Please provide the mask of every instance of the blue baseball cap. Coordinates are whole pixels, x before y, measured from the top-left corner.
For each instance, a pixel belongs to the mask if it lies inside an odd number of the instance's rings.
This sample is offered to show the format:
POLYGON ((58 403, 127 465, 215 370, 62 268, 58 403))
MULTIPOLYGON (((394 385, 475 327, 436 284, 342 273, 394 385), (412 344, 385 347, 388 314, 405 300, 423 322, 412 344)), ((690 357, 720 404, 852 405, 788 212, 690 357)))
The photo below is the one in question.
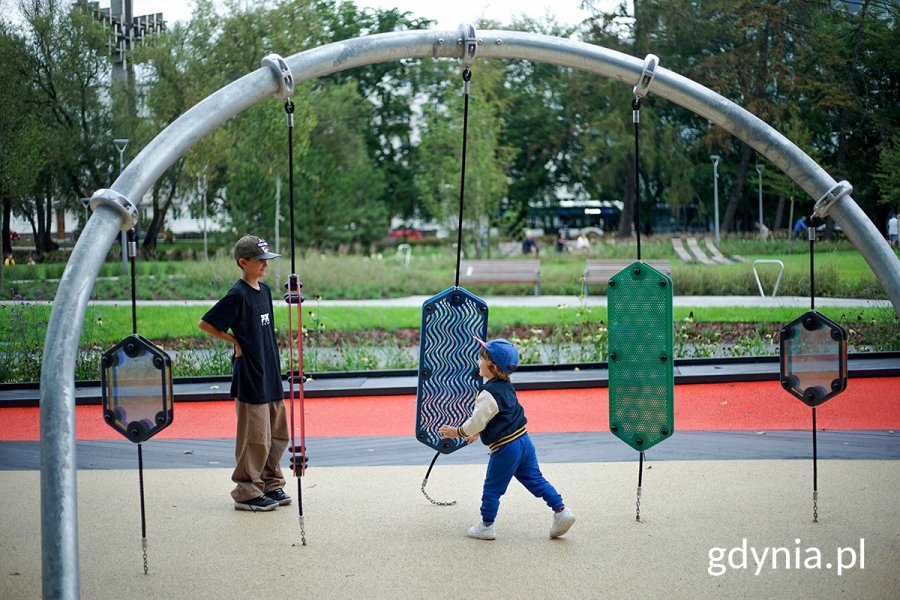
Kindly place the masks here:
POLYGON ((518 363, 518 353, 515 347, 505 338, 496 338, 485 342, 475 336, 475 339, 486 351, 491 360, 502 370, 507 373, 511 373, 516 370, 518 363))

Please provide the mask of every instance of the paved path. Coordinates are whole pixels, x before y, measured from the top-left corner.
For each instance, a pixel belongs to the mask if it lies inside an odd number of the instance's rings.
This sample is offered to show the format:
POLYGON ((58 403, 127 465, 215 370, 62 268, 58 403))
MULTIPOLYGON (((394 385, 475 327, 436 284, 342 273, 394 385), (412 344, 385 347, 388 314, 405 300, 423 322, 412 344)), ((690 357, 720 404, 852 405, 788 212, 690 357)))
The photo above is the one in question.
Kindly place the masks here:
MULTIPOLYGON (((503 500, 497 522, 497 540, 489 542, 467 539, 464 531, 478 519, 483 465, 436 465, 427 489, 435 500, 458 502, 453 506, 433 506, 419 493, 424 466, 312 467, 301 480, 306 544, 301 546, 297 502, 267 514, 234 511, 227 493, 231 486, 229 468, 147 470, 145 474, 148 575, 143 572, 138 483, 135 468, 78 472, 81 598, 95 600, 130 598, 196 599, 200 598, 421 599, 463 595, 507 599, 566 599, 635 598, 708 600, 726 598, 886 600, 900 597, 900 573, 895 562, 900 544, 899 461, 820 461, 819 468, 818 524, 812 522, 811 467, 806 461, 663 461, 644 466, 640 523, 635 520, 637 460, 612 463, 546 463, 541 468, 578 518, 572 529, 559 540, 548 540, 551 512, 514 481, 503 500)), ((0 471, 0 597, 21 600, 41 598, 39 471, 0 471)), ((297 497, 296 483, 289 481, 287 491, 297 497)))

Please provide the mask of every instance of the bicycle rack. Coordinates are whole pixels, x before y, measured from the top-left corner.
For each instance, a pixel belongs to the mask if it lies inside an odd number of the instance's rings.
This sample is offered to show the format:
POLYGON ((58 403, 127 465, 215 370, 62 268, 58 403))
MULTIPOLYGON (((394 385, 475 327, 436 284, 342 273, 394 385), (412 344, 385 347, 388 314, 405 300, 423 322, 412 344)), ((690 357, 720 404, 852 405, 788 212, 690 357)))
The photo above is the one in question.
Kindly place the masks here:
POLYGON ((774 297, 777 293, 778 289, 784 270, 784 264, 781 260, 773 259, 757 259, 759 260, 754 260, 752 264, 753 272, 756 282, 761 297, 765 297, 765 295, 757 269, 757 264, 776 264, 779 266, 779 270, 771 296, 774 297))

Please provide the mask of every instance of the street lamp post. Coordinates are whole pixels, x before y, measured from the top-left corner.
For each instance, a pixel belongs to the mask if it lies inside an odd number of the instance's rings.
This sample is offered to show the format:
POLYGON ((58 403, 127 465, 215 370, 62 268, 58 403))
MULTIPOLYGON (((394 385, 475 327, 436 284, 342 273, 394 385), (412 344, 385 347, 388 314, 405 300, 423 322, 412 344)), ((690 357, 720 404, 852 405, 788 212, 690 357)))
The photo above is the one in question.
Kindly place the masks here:
POLYGON ((759 213, 759 223, 760 239, 766 239, 764 226, 763 211, 762 179, 762 175, 765 165, 761 164, 756 164, 755 167, 758 174, 758 191, 759 213))
POLYGON ((715 242, 717 246, 720 245, 719 213, 718 190, 718 179, 717 166, 721 156, 713 154, 715 155, 710 155, 710 159, 712 160, 714 168, 714 224, 715 242))
MULTIPOLYGON (((120 233, 122 256, 122 260, 123 276, 128 277, 128 263, 127 240, 127 235, 126 231, 121 231, 120 233)), ((117 138, 112 141, 119 153, 120 160, 119 162, 120 168, 119 175, 124 171, 124 152, 129 142, 129 139, 117 138)))

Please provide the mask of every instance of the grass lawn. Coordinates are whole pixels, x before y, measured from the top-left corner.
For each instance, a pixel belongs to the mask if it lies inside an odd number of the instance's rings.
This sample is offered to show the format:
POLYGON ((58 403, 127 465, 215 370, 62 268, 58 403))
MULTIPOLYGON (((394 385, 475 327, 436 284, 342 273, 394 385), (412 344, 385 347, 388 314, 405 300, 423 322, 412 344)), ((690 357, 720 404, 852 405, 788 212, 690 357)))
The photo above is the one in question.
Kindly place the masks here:
MULTIPOLYGON (((386 307, 382 308, 319 306, 312 300, 304 303, 303 322, 305 328, 317 327, 321 330, 343 332, 372 330, 393 331, 401 329, 419 329, 421 322, 421 307, 386 307)), ((493 307, 489 313, 489 329, 493 333, 505 328, 532 326, 555 326, 580 323, 586 320, 595 322, 607 320, 606 307, 493 307)), ((138 331, 150 340, 168 341, 189 338, 203 339, 205 335, 197 327, 197 323, 208 308, 193 306, 140 306, 138 310, 138 331)), ((769 324, 788 323, 803 311, 791 308, 768 309, 748 307, 676 307, 674 311, 674 321, 683 321, 691 315, 694 323, 748 323, 769 324)), ((43 341, 51 308, 46 305, 0 303, 0 313, 8 318, 0 319, 0 340, 7 340, 6 346, 43 341)), ((127 306, 104 306, 90 305, 86 313, 82 334, 82 344, 106 346, 114 344, 131 333, 131 308, 127 306)), ((889 319, 894 312, 888 309, 825 309, 824 313, 837 322, 848 325, 856 322, 889 319)), ((287 331, 287 308, 276 304, 275 323, 278 331, 287 331)))

